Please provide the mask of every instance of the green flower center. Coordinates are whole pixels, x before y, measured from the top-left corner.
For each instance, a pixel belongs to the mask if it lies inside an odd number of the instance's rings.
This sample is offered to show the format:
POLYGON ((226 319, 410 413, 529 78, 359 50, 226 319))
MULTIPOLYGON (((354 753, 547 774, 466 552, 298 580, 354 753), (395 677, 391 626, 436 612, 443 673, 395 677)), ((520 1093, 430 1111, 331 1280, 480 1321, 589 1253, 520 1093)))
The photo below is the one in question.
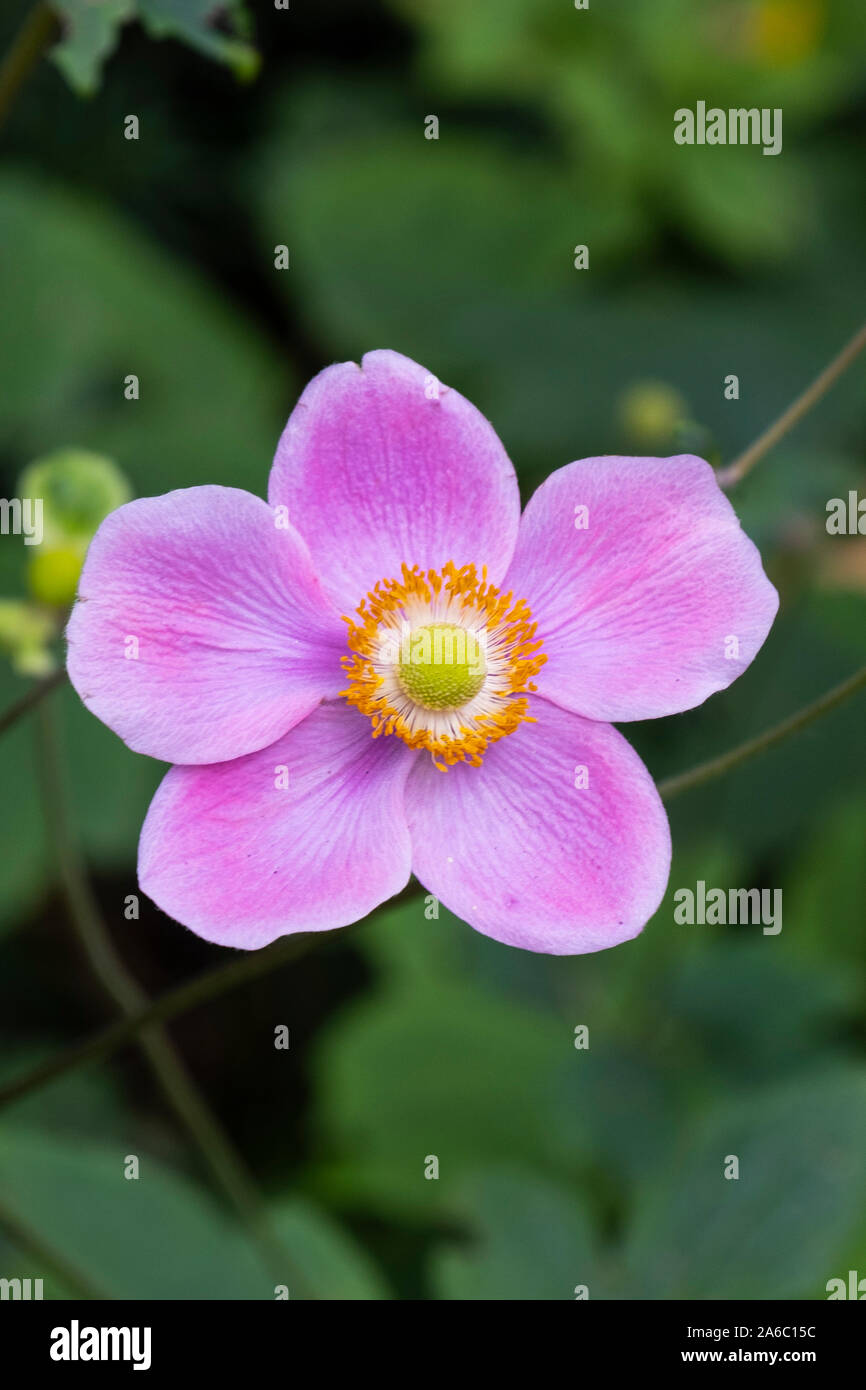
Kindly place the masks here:
POLYGON ((474 697, 482 688, 487 670, 483 649, 476 635, 456 625, 445 623, 433 623, 415 629, 403 639, 397 670, 398 681, 406 695, 417 705, 429 710, 450 710, 462 706, 474 697))

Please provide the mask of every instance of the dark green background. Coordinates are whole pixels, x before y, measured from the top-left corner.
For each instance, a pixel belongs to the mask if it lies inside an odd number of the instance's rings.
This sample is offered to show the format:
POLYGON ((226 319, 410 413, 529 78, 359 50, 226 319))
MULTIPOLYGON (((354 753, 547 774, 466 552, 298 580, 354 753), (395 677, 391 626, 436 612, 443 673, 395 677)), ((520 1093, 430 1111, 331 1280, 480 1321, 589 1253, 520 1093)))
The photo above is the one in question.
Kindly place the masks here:
MULTIPOLYGON (((633 0, 575 12, 567 0, 293 0, 289 13, 251 6, 263 68, 253 84, 181 43, 128 26, 96 92, 82 99, 48 62, 30 79, 0 140, 0 495, 13 497, 21 468, 41 453, 74 444, 113 456, 140 496, 211 481, 263 492, 278 433, 304 382, 325 364, 387 346, 411 355, 475 402, 500 432, 527 494, 554 468, 590 453, 694 450, 730 460, 789 402, 856 328, 866 302, 866 20, 859 0, 633 0), (784 152, 675 146, 673 110, 697 103, 783 108, 784 152), (649 379, 681 393, 683 422, 651 440, 629 425, 628 393, 649 379), (126 373, 141 376, 141 401, 122 399, 126 373), (123 116, 139 114, 141 140, 123 140, 123 116), (290 246, 291 270, 273 269, 275 244, 290 246), (572 268, 577 243, 590 246, 590 271, 572 268), (740 400, 723 399, 726 374, 740 376, 740 400), (439 115, 440 140, 424 140, 426 115, 439 115)), ((317 1296, 329 1298, 569 1298, 584 1283, 593 1298, 824 1298, 827 1279, 866 1268, 866 817, 862 696, 777 751, 671 805, 674 857, 669 896, 641 938, 604 954, 570 959, 537 957, 491 943, 448 915, 427 921, 419 898, 313 943, 297 962, 178 1021, 172 1035, 265 1190, 281 1233, 317 1296), (783 888, 784 930, 675 925, 672 891, 696 883, 783 888), (291 1051, 274 1052, 273 1028, 290 1026, 291 1051), (439 1156, 440 1181, 423 1180, 425 1155, 439 1156), (729 1153, 740 1156, 739 1182, 721 1178, 729 1153), (576 1025, 589 1025, 590 1051, 574 1050, 576 1025)), ((271 1283, 175 1126, 139 1055, 130 1049, 19 1102, 0 1116, 0 1197, 115 1297, 269 1297, 271 1283), (142 1180, 120 1179, 125 1154, 141 1156, 142 1180)), ((792 712, 866 661, 866 540, 826 536, 825 502, 865 484, 866 396, 860 363, 735 493, 734 502, 782 595, 780 619, 748 674, 697 712, 625 730, 659 779, 725 749, 792 712)), ((0 744, 0 1016, 4 1072, 14 1073, 96 1029, 111 1015, 70 934, 43 833, 31 723, 22 723, 0 744)), ((131 753, 64 691, 69 790, 101 903, 124 959, 154 994, 226 957, 143 904, 140 922, 124 921, 139 826, 163 768, 131 753)), ((0 539, 2 597, 23 592, 22 548, 0 539)), ((0 1239, 0 1275, 38 1275, 31 1255, 0 1239)), ((10 3, 0 23, 4 49, 26 7, 10 3)), ((3 667, 0 709, 25 687, 3 667)))

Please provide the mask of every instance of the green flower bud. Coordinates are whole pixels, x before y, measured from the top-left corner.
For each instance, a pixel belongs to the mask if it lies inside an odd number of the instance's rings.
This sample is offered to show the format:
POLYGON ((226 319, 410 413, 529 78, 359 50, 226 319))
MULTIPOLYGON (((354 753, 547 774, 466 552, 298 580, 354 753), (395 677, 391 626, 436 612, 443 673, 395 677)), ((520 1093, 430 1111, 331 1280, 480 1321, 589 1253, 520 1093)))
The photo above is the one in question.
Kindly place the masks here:
POLYGON ((679 423, 687 413, 686 402, 679 392, 664 382, 647 380, 635 383, 623 394, 620 403, 620 417, 629 437, 642 447, 649 449, 662 449, 668 446, 679 423))
POLYGON ((15 672, 22 675, 41 676, 51 673, 56 667, 56 661, 48 646, 56 634, 56 624, 51 614, 33 604, 16 600, 0 600, 0 650, 8 657, 15 672))
POLYGON ((57 607, 65 607, 73 601, 86 549, 94 533, 108 514, 130 499, 131 491, 126 479, 110 459, 81 449, 63 449, 35 461, 26 468, 18 484, 21 497, 42 500, 42 541, 28 554, 28 585, 31 593, 41 602, 57 607))
POLYGON ((28 573, 28 586, 31 593, 39 602, 56 607, 65 607, 74 600, 87 546, 83 542, 79 545, 51 546, 45 544, 34 550, 29 560, 28 573))
POLYGON ((105 516, 131 498, 131 490, 125 477, 110 459, 88 451, 70 448, 60 450, 35 461, 26 468, 19 483, 19 492, 22 497, 41 498, 43 502, 44 541, 90 540, 105 516))

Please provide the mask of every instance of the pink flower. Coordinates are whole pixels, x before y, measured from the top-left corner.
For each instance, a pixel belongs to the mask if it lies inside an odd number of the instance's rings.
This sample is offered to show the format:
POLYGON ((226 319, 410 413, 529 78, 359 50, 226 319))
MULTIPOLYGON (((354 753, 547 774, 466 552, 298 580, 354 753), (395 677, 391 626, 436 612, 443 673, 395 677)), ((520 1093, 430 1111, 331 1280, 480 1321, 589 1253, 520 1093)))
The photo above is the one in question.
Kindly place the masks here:
POLYGON ((90 546, 68 632, 70 678, 84 702, 134 750, 173 763, 149 808, 138 851, 141 888, 166 912, 210 941, 252 950, 288 932, 330 930, 361 918, 416 876, 431 894, 480 932, 511 945, 562 955, 604 949, 636 935, 660 904, 670 869, 670 837, 665 811, 647 770, 612 722, 659 717, 692 708, 732 682, 751 662, 768 634, 779 600, 709 465, 697 457, 580 459, 552 473, 521 515, 515 472, 494 430, 468 401, 399 353, 380 351, 325 370, 307 386, 281 437, 270 477, 269 505, 243 490, 208 485, 130 502, 107 517, 90 546))

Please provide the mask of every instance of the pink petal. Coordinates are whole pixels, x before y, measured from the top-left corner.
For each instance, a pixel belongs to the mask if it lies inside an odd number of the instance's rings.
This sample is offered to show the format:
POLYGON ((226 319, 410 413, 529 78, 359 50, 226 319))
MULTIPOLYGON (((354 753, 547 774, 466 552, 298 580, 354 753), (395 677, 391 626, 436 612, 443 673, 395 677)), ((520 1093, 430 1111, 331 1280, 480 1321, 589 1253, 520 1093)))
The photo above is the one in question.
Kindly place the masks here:
POLYGON ((663 458, 598 457, 574 462, 552 474, 531 498, 522 519, 516 551, 505 584, 530 604, 548 659, 537 680, 541 695, 593 719, 617 721, 659 717, 692 708, 732 682, 750 664, 766 638, 778 607, 778 595, 762 570, 759 552, 743 531, 709 464, 692 455, 663 458), (588 508, 588 529, 576 528, 580 507, 588 508))
POLYGON ((553 954, 579 954, 611 947, 636 935, 656 910, 664 893, 670 866, 670 837, 666 814, 649 773, 628 743, 612 726, 584 719, 536 697, 531 710, 538 723, 524 725, 488 749, 480 769, 460 763, 443 774, 424 756, 413 766, 406 787, 406 804, 413 849, 413 871, 433 895, 475 929, 506 944, 553 954), (578 786, 584 769, 588 785, 578 786))
POLYGON ((162 910, 207 940, 246 949, 260 948, 285 933, 331 930, 357 920, 406 886, 410 871, 411 849, 403 805, 403 785, 415 755, 397 738, 372 739, 369 721, 341 701, 322 705, 271 747, 232 762, 206 767, 176 767, 169 771, 154 797, 141 834, 138 871, 141 888, 162 910))
POLYGON ((69 676, 84 703, 135 750, 171 762, 210 763, 236 757, 268 745, 344 683, 339 661, 345 648, 345 626, 320 591, 306 548, 295 530, 278 529, 273 511, 262 500, 238 489, 206 486, 133 501, 108 516, 90 546, 79 586, 79 597, 67 628, 69 676))
POLYGON ((411 360, 390 350, 367 353, 360 367, 350 362, 328 367, 307 386, 279 442, 269 484, 270 503, 288 505, 290 516, 308 544, 323 586, 348 615, 379 579, 400 576, 402 563, 437 569, 445 563, 486 565, 491 583, 502 577, 514 550, 519 514, 519 495, 514 470, 494 430, 473 405, 411 360))

